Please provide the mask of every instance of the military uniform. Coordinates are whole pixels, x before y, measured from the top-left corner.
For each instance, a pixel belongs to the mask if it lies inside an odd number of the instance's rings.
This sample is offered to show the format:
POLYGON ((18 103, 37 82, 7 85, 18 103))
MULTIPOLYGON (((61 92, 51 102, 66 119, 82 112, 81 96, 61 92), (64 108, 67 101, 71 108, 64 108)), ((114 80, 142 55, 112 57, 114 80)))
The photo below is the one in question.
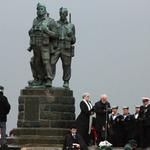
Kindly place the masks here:
POLYGON ((33 53, 34 55, 31 60, 31 67, 34 79, 41 82, 42 81, 46 82, 48 80, 52 80, 52 74, 50 62, 50 54, 53 48, 55 48, 56 43, 55 40, 57 36, 56 35, 56 26, 55 21, 47 16, 47 14, 43 15, 45 16, 35 18, 33 22, 33 25, 30 31, 29 30, 30 42, 30 49, 33 49, 33 53))
POLYGON ((111 143, 114 145, 112 146, 119 147, 123 146, 123 138, 122 134, 123 130, 122 126, 123 124, 123 119, 124 119, 123 115, 122 115, 118 113, 113 115, 111 113, 109 121, 111 134, 110 137, 111 135, 111 143))
POLYGON ((60 19, 61 20, 57 21, 57 31, 59 39, 58 40, 57 46, 58 48, 56 50, 52 51, 51 60, 52 70, 53 74, 53 78, 54 80, 56 69, 56 64, 59 58, 61 58, 63 69, 63 81, 69 83, 69 81, 71 77, 71 62, 72 58, 74 55, 74 48, 73 44, 76 42, 75 33, 75 27, 71 22, 70 24, 67 20, 63 21, 60 19))
POLYGON ((129 113, 127 115, 123 115, 124 119, 123 117, 123 143, 126 144, 129 140, 133 139, 134 135, 134 122, 135 120, 133 115, 129 113))
POLYGON ((140 107, 140 111, 139 116, 142 121, 142 128, 143 126, 142 130, 143 134, 141 134, 141 136, 142 138, 143 136, 142 141, 144 147, 149 147, 150 145, 150 104, 146 105, 148 106, 142 106, 140 107))
POLYGON ((142 120, 139 115, 139 112, 136 112, 134 115, 135 123, 134 128, 135 126, 134 131, 134 138, 137 142, 138 143, 138 147, 142 147, 144 145, 142 144, 143 138, 142 136, 143 132, 143 126, 142 128, 143 124, 142 126, 142 120))

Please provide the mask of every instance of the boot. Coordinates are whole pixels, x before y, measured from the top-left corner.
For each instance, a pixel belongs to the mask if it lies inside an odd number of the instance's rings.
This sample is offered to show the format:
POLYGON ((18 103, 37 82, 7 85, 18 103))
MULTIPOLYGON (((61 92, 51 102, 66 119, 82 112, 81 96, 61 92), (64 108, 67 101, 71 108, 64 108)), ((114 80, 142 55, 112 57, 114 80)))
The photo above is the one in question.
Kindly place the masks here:
POLYGON ((69 88, 69 81, 64 81, 63 87, 66 88, 70 89, 69 88))
POLYGON ((48 79, 45 85, 47 87, 52 87, 52 80, 48 79))

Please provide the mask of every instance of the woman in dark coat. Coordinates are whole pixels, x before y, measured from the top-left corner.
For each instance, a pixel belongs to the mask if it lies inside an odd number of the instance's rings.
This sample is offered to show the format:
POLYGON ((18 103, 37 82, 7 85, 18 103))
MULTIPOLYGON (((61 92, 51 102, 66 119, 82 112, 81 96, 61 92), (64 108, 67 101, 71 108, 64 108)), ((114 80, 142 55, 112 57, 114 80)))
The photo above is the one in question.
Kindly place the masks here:
POLYGON ((86 144, 88 145, 89 143, 89 127, 90 115, 94 114, 93 113, 93 109, 92 109, 93 107, 89 99, 90 99, 90 94, 88 93, 84 93, 82 97, 83 99, 80 103, 80 107, 81 111, 79 115, 76 120, 76 123, 78 131, 83 138, 86 144))

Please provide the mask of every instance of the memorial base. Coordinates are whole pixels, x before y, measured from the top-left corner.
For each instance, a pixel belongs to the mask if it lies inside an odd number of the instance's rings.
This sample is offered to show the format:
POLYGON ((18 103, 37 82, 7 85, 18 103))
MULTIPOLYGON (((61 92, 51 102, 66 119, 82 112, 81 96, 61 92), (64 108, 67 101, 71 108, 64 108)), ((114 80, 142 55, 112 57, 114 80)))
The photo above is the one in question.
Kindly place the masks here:
POLYGON ((52 88, 48 89, 42 88, 30 88, 28 87, 22 90, 21 89, 21 93, 19 97, 19 104, 18 111, 19 111, 18 115, 17 128, 12 130, 12 137, 8 139, 9 144, 20 145, 40 145, 44 144, 54 146, 59 146, 63 144, 65 135, 67 134, 75 119, 75 100, 73 96, 73 92, 70 90, 62 88, 52 88))

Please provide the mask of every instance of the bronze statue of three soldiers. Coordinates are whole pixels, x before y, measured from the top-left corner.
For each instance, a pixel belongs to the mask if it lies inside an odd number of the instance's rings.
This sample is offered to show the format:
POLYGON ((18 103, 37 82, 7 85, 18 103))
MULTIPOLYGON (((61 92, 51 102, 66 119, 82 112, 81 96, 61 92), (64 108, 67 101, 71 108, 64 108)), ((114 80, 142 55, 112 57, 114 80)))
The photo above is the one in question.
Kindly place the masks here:
POLYGON ((32 57, 30 62, 32 73, 34 79, 31 81, 29 81, 29 86, 36 87, 42 86, 47 87, 52 87, 52 81, 54 80, 56 69, 56 64, 59 59, 60 58, 62 62, 63 72, 63 80, 64 82, 63 87, 65 88, 69 88, 69 81, 71 77, 71 62, 72 58, 74 55, 74 45, 76 41, 75 34, 75 27, 71 22, 71 17, 69 23, 67 19, 68 15, 68 11, 67 9, 62 7, 59 12, 60 16, 60 18, 58 21, 54 21, 54 19, 50 18, 45 5, 38 3, 37 6, 37 17, 33 20, 33 24, 31 29, 29 30, 30 42, 30 46, 27 51, 33 51, 33 57, 32 57))

